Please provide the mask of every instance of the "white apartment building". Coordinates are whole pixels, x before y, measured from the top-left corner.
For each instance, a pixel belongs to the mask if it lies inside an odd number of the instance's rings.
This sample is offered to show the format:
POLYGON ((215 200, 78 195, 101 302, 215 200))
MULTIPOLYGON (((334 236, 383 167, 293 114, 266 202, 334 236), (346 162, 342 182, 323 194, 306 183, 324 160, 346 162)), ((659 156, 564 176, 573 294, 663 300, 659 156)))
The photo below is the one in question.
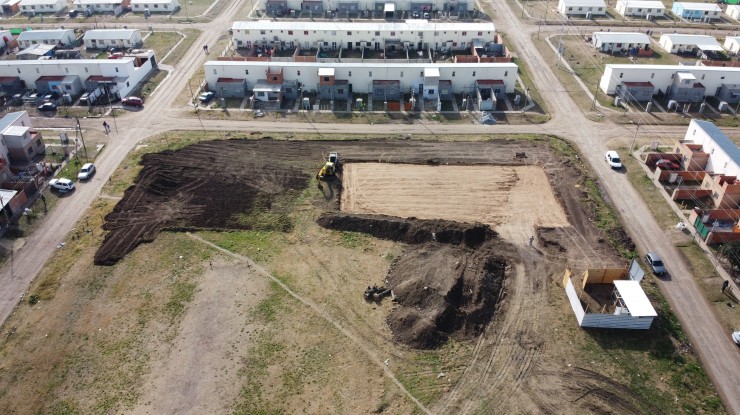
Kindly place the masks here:
POLYGON ((432 23, 425 20, 407 20, 403 22, 332 22, 331 26, 323 22, 310 22, 302 21, 294 22, 259 20, 261 21, 235 21, 232 27, 234 47, 251 49, 255 45, 270 45, 286 49, 302 48, 333 49, 349 49, 358 48, 384 49, 390 45, 395 45, 400 48, 420 49, 465 49, 470 47, 472 41, 477 40, 485 44, 495 39, 495 27, 493 23, 458 23, 448 22, 432 23))
POLYGON ((564 16, 584 16, 588 18, 591 17, 606 16, 606 5, 604 0, 559 0, 557 11, 564 16))
POLYGON ((700 66, 665 65, 607 64, 600 82, 600 88, 605 94, 614 95, 619 85, 623 83, 651 83, 655 93, 662 90, 667 96, 674 85, 676 80, 681 79, 692 80, 692 86, 699 83, 705 91, 704 96, 719 96, 723 89, 740 84, 740 68, 726 67, 700 66))
POLYGON ((51 30, 30 30, 22 32, 16 39, 20 49, 24 49, 30 46, 38 44, 44 44, 56 46, 60 45, 64 47, 70 47, 74 45, 76 40, 74 31, 69 29, 53 29, 51 30))
POLYGON ((396 18, 430 18, 455 17, 474 10, 475 2, 471 0, 390 0, 386 1, 368 0, 353 1, 339 0, 263 0, 263 9, 269 15, 283 16, 292 10, 294 14, 301 13, 310 13, 314 16, 318 14, 325 15, 334 13, 340 16, 356 16, 396 18))
POLYGON ((728 5, 726 8, 725 13, 731 18, 736 20, 740 20, 740 5, 728 5))
POLYGON ((6 61, 0 61, 0 78, 4 82, 12 82, 25 84, 27 88, 46 89, 57 89, 64 93, 67 87, 72 88, 77 84, 83 84, 86 90, 93 90, 104 83, 124 97, 131 91, 150 73, 156 64, 153 51, 132 56, 128 56, 118 59, 93 59, 6 61))
POLYGON ((713 36, 701 35, 679 34, 662 34, 659 41, 661 47, 668 52, 675 54, 680 54, 684 53, 697 55, 700 51, 722 51, 723 49, 713 36))
POLYGON ((616 9, 619 14, 627 17, 631 16, 652 19, 652 18, 663 17, 665 13, 665 7, 661 1, 653 0, 619 0, 616 5, 616 9))
POLYGON ((640 50, 647 49, 651 42, 650 37, 644 33, 626 32, 593 32, 592 37, 592 45, 598 50, 605 53, 626 52, 634 48, 640 50))
POLYGON ((20 7, 21 12, 25 14, 46 13, 57 13, 63 10, 67 7, 67 0, 21 0, 20 7))
POLYGON ((136 29, 98 29, 96 30, 88 30, 83 37, 84 46, 88 49, 106 49, 114 47, 125 48, 138 48, 142 46, 143 42, 140 30, 136 29))
POLYGON ((132 11, 137 12, 144 12, 147 10, 151 13, 163 13, 161 12, 169 13, 173 12, 179 9, 180 5, 178 0, 131 0, 132 11))
POLYGON ((489 94, 499 98, 506 94, 513 93, 519 68, 513 63, 473 63, 465 65, 433 63, 340 63, 300 62, 228 61, 210 61, 205 63, 204 68, 208 90, 216 92, 217 96, 243 97, 250 92, 257 100, 264 101, 299 97, 299 90, 318 93, 320 97, 343 99, 351 98, 349 92, 370 95, 373 99, 396 100, 405 92, 427 100, 449 99, 455 94, 468 94, 472 97, 489 94))

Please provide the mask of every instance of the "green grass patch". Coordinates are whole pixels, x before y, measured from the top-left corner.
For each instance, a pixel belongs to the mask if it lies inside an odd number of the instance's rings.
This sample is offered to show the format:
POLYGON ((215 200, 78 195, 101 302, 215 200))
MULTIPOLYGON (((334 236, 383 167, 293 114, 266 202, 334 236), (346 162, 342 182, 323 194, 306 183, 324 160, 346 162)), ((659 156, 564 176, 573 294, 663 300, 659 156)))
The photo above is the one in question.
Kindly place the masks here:
POLYGON ((370 236, 364 233, 358 232, 340 231, 339 234, 340 235, 339 240, 341 245, 348 248, 354 249, 363 247, 368 245, 372 240, 370 236))
MULTIPOLYGON (((161 63, 172 64, 180 62, 185 54, 191 47, 200 35, 202 33, 201 30, 195 29, 185 29, 183 30, 179 31, 185 35, 184 39, 174 48, 166 58, 161 61, 161 63)), ((165 54, 160 55, 156 55, 165 58, 165 54)))
POLYGON ((172 284, 172 293, 170 298, 165 305, 165 312, 171 319, 175 319, 183 314, 188 303, 192 301, 194 297, 196 288, 196 284, 191 282, 176 282, 172 284))
POLYGON ((254 316, 260 321, 267 323, 275 322, 279 312, 285 308, 284 302, 289 295, 274 281, 270 281, 270 292, 268 296, 258 304, 254 311, 254 316))
POLYGON ((156 58, 160 59, 164 58, 167 53, 175 47, 175 45, 184 37, 180 33, 174 32, 151 32, 144 42, 144 47, 154 51, 156 58))
POLYGON ((155 68, 150 75, 147 80, 137 93, 133 93, 130 95, 137 95, 144 99, 152 93, 157 87, 167 76, 167 71, 156 69, 155 68))

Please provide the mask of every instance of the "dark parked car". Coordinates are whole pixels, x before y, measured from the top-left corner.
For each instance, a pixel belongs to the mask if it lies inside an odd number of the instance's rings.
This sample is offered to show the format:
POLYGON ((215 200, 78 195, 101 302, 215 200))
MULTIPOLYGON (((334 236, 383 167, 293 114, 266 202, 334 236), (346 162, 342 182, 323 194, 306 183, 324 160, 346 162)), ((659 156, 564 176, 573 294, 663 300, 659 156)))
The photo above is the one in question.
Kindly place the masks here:
POLYGON ((42 104, 37 107, 37 110, 43 112, 49 112, 56 111, 57 109, 57 105, 51 102, 47 102, 42 104))

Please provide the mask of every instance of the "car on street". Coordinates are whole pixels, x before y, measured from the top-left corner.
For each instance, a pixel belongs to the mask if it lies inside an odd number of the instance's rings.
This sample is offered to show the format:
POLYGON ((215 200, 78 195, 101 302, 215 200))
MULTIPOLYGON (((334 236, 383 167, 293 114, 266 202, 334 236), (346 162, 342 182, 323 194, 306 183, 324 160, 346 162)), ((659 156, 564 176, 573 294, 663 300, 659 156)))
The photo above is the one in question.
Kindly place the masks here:
POLYGON ((43 112, 52 112, 57 110, 57 105, 51 102, 47 102, 42 104, 37 107, 37 110, 43 112))
POLYGON ((681 166, 678 162, 666 159, 660 159, 655 163, 656 167, 656 168, 660 168, 663 170, 680 170, 681 166))
POLYGON ((92 163, 87 163, 83 165, 78 174, 78 179, 81 180, 87 180, 91 178, 95 173, 96 172, 96 168, 94 164, 92 163))
POLYGON ((209 92, 204 92, 199 95, 199 101, 202 103, 207 103, 211 101, 215 96, 215 92, 207 91, 209 92))
POLYGON ((645 256, 645 261, 647 264, 655 274, 660 275, 665 274, 666 270, 663 262, 658 254, 654 252, 648 252, 645 256))
POLYGON ((128 96, 130 97, 126 97, 121 100, 122 105, 136 107, 143 107, 143 101, 141 98, 133 96, 128 96))
POLYGON ((605 156, 605 159, 612 169, 621 169, 622 167, 621 159, 616 151, 608 151, 605 156))
POLYGON ((63 178, 54 179, 50 180, 49 184, 51 188, 56 190, 62 193, 65 193, 74 190, 75 186, 74 182, 69 179, 63 178))
POLYGON ((735 343, 739 346, 740 346, 740 331, 736 331, 732 333, 732 338, 735 343))

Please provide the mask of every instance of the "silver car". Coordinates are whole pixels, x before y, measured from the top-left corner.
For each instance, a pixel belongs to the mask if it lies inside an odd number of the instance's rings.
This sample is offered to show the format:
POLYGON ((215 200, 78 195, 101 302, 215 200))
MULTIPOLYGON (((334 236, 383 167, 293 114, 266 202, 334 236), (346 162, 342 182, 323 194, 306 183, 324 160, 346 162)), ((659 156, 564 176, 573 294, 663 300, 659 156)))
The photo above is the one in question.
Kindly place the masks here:
POLYGON ((666 270, 664 264, 658 254, 654 252, 648 252, 645 256, 645 261, 647 264, 655 274, 660 275, 665 274, 666 270))

